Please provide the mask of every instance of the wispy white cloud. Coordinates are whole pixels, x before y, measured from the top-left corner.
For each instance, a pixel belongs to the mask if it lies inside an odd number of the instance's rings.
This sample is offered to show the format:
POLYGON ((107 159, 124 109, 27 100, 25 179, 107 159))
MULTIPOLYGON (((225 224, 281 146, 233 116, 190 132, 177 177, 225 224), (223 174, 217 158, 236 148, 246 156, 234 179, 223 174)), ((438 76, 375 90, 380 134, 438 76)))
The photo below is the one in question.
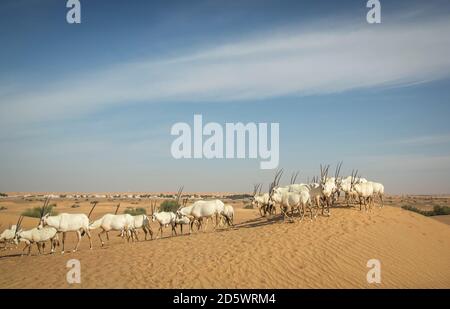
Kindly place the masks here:
POLYGON ((156 61, 152 60, 114 65, 106 69, 85 73, 69 79, 47 84, 22 85, 19 91, 0 95, 0 119, 4 124, 9 123, 76 116, 113 105, 139 101, 148 103, 157 102, 190 101, 219 102, 238 100, 255 100, 288 95, 305 95, 341 92, 364 87, 401 86, 443 78, 450 73, 450 19, 437 19, 432 21, 424 21, 413 23, 370 25, 357 25, 350 32, 347 26, 330 30, 310 30, 300 33, 291 29, 282 33, 272 33, 227 44, 156 61))
POLYGON ((408 138, 394 142, 397 144, 405 145, 418 146, 437 145, 446 144, 450 144, 450 133, 446 134, 440 134, 423 136, 419 136, 408 138))

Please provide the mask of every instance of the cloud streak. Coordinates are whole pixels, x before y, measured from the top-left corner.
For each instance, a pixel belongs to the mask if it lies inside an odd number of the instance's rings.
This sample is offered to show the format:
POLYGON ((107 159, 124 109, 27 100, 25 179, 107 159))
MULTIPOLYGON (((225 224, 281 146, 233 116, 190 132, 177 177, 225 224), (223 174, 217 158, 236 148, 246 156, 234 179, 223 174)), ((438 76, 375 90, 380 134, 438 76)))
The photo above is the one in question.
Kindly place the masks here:
POLYGON ((171 58, 144 61, 114 65, 105 69, 79 74, 75 77, 49 84, 15 85, 7 89, 21 89, 14 91, 0 92, 0 119, 5 124, 60 118, 75 117, 101 109, 131 102, 207 102, 252 101, 289 95, 294 96, 335 93, 361 88, 402 86, 444 78, 450 71, 450 19, 436 19, 432 21, 391 25, 360 25, 356 27, 328 31, 310 30, 300 33, 293 30, 263 35, 184 54, 171 58))

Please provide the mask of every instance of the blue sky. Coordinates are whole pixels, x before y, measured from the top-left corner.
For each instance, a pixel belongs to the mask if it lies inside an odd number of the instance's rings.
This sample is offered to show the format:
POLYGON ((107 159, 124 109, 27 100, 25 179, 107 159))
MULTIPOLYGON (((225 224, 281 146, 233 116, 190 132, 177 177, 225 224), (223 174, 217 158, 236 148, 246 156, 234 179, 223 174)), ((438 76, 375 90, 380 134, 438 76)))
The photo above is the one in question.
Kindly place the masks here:
POLYGON ((343 172, 348 173, 355 167, 367 178, 384 182, 389 193, 449 193, 450 171, 450 75, 450 4, 446 1, 382 1, 382 24, 374 25, 367 24, 365 1, 132 1, 82 1, 82 24, 67 25, 65 1, 2 1, 0 7, 0 191, 173 191, 182 183, 188 191, 247 191, 257 182, 269 183, 274 172, 259 170, 259 160, 174 160, 170 153, 170 126, 179 121, 192 123, 194 113, 202 114, 205 122, 280 122, 280 166, 287 171, 300 170, 302 179, 317 174, 319 164, 344 161, 343 172))

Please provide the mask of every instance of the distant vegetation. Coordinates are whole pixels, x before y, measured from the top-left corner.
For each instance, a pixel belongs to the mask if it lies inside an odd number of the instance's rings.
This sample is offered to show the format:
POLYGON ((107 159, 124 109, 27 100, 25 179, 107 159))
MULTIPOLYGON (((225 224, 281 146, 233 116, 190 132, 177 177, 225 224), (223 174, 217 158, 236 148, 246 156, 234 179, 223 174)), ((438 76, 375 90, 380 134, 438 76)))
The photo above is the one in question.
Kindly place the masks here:
POLYGON ((254 208, 252 204, 248 204, 243 207, 245 209, 253 209, 254 208))
POLYGON ((1 210, 5 210, 8 208, 4 206, 0 206, 0 212, 1 210))
POLYGON ((129 214, 133 216, 140 215, 146 215, 146 209, 141 207, 139 208, 134 208, 128 207, 124 212, 125 214, 129 214))
POLYGON ((178 205, 176 201, 177 200, 166 200, 162 202, 160 206, 160 211, 171 212, 175 212, 177 211, 179 206, 178 205))
MULTIPOLYGON (((36 207, 25 210, 21 215, 28 217, 39 218, 41 217, 41 215, 42 207, 36 207)), ((57 206, 55 205, 57 204, 52 204, 47 207, 44 213, 44 215, 48 213, 51 215, 57 215, 57 212, 52 209, 57 206)))
POLYGON ((1 193, 0 191, 0 197, 6 197, 9 196, 5 193, 1 193))
POLYGON ((446 215, 450 215, 450 207, 446 206, 435 206, 434 205, 433 210, 422 210, 412 206, 402 206, 403 209, 415 212, 425 216, 431 216, 446 215))
POLYGON ((248 194, 236 194, 234 195, 230 195, 226 197, 229 199, 234 200, 238 200, 245 199, 253 197, 252 196, 248 194))

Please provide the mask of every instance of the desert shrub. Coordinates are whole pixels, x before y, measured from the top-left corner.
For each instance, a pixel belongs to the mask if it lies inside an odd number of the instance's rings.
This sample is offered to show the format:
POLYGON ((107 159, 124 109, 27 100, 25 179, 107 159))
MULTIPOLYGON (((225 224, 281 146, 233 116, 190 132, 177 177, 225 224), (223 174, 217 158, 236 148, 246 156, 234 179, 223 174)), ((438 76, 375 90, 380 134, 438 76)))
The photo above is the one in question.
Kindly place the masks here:
POLYGON ((129 214, 133 216, 140 215, 146 215, 146 209, 141 207, 137 208, 133 208, 129 207, 124 211, 125 214, 129 214))
POLYGON ((245 209, 253 209, 254 208, 252 204, 248 204, 243 207, 245 209))
POLYGON ((70 207, 73 208, 78 208, 81 206, 78 204, 74 204, 70 207))
MULTIPOLYGON (((24 211, 21 215, 28 217, 39 218, 41 217, 41 213, 42 207, 33 207, 35 208, 31 208, 24 211)), ((48 213, 51 215, 55 215, 58 213, 52 209, 57 205, 53 204, 47 207, 44 213, 44 215, 48 213)))
POLYGON ((4 206, 0 206, 0 212, 1 210, 5 210, 8 208, 4 206))
POLYGON ((446 206, 434 206, 433 209, 434 215, 450 215, 450 207, 446 206))
POLYGON ((228 199, 235 200, 247 199, 252 197, 251 195, 247 194, 234 194, 236 195, 231 195, 227 196, 228 199))
POLYGON ((0 191, 0 197, 6 197, 9 196, 5 193, 1 193, 0 191))
POLYGON ((166 200, 162 202, 160 206, 160 211, 171 212, 175 212, 177 211, 179 207, 176 201, 177 200, 166 200))
POLYGON ((434 205, 433 210, 426 211, 428 210, 423 210, 416 208, 412 206, 402 206, 403 209, 415 212, 425 216, 430 216, 445 215, 449 215, 450 213, 450 207, 446 206, 435 206, 434 205))

